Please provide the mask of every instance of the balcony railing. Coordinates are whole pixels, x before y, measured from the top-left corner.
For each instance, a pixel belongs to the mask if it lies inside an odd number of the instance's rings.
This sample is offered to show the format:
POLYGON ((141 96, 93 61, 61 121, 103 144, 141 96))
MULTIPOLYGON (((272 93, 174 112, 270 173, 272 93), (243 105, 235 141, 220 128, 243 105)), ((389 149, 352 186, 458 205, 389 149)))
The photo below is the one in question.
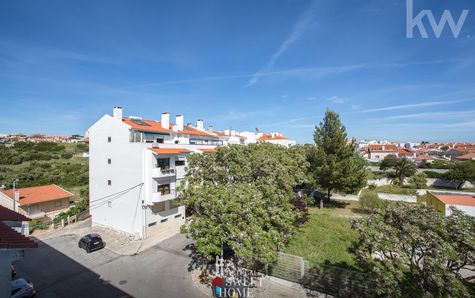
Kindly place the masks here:
POLYGON ((176 194, 175 190, 171 190, 170 192, 171 193, 163 194, 160 192, 153 192, 152 195, 152 203, 156 203, 163 202, 169 200, 175 199, 176 198, 176 194))
POLYGON ((152 169, 152 176, 153 178, 157 178, 172 177, 176 175, 175 170, 174 168, 162 168, 158 167, 152 169))

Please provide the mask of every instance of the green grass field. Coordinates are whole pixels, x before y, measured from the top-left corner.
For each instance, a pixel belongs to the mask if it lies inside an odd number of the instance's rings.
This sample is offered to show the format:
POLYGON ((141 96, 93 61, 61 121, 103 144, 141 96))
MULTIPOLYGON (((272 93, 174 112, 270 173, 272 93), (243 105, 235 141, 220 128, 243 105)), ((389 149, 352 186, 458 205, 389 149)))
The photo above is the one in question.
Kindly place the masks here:
POLYGON ((354 266, 355 262, 355 256, 348 251, 353 241, 357 238, 357 234, 351 228, 348 219, 334 214, 338 210, 309 208, 310 218, 299 230, 285 248, 284 252, 296 255, 301 256, 315 266, 326 263, 337 264, 341 265, 344 263, 349 266, 354 266))

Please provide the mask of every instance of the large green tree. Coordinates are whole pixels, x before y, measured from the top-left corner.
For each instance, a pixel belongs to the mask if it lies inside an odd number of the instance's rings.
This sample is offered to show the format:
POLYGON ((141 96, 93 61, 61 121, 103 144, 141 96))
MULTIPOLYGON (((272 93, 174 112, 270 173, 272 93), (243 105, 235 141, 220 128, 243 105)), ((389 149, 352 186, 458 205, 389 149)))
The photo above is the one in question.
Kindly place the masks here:
POLYGON ((295 186, 306 182, 308 165, 304 150, 299 146, 288 148, 270 144, 252 144, 247 146, 237 145, 221 147, 215 153, 193 154, 188 157, 188 171, 186 177, 186 187, 180 187, 180 197, 192 215, 182 228, 183 232, 196 241, 198 251, 210 260, 214 254, 219 254, 224 243, 230 246, 240 258, 253 262, 270 263, 275 259, 277 249, 287 241, 295 228, 294 222, 301 218, 301 213, 292 202, 295 195, 294 190, 295 186))
POLYGON ((352 227, 360 234, 354 245, 354 249, 361 266, 369 272, 368 284, 381 296, 402 297, 459 297, 469 295, 465 283, 468 279, 461 274, 461 269, 473 270, 475 258, 475 218, 469 216, 454 208, 449 216, 445 217, 436 212, 432 207, 399 203, 394 206, 374 211, 371 215, 352 221, 352 227))
MULTIPOLYGON (((323 121, 315 128, 314 139, 316 147, 314 156, 312 161, 314 177, 316 184, 327 191, 327 200, 329 200, 333 190, 349 193, 353 192, 363 187, 366 183, 366 162, 356 153, 356 144, 354 140, 350 141, 348 139, 345 126, 343 126, 337 113, 328 109, 325 114, 323 121)), ((323 203, 321 199, 320 207, 323 203)))
POLYGON ((459 183, 457 188, 461 186, 465 181, 475 182, 475 161, 466 161, 462 162, 458 162, 452 167, 450 169, 445 175, 446 178, 452 181, 457 182, 459 183))

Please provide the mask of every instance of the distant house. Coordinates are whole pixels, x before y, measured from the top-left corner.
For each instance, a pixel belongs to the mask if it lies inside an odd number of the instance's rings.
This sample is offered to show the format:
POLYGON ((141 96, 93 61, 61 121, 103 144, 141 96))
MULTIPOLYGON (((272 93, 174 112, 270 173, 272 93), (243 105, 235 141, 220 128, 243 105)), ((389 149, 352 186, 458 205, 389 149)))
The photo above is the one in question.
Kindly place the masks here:
POLYGON ((0 191, 0 205, 15 211, 32 219, 51 220, 60 213, 68 210, 70 206, 70 201, 73 195, 71 192, 65 190, 57 185, 52 184, 41 186, 21 188, 16 190, 16 196, 13 192, 13 189, 0 191))
POLYGON ((416 152, 413 151, 413 150, 405 148, 398 148, 398 152, 397 156, 400 158, 415 159, 416 157, 416 152))
POLYGON ((464 155, 464 151, 463 151, 459 149, 448 149, 445 155, 451 159, 451 160, 455 160, 458 157, 464 155))
POLYGON ((392 144, 370 144, 366 149, 367 155, 368 160, 373 161, 382 161, 386 156, 391 155, 398 156, 398 148, 396 145, 392 144))
POLYGON ((475 216, 475 197, 471 195, 462 194, 446 193, 436 193, 428 192, 428 195, 426 201, 428 205, 433 207, 436 211, 441 213, 442 215, 447 216, 451 214, 450 206, 453 206, 471 216, 475 216))
POLYGON ((469 160, 475 160, 475 153, 469 153, 467 154, 461 155, 456 157, 456 160, 462 160, 460 161, 469 160))

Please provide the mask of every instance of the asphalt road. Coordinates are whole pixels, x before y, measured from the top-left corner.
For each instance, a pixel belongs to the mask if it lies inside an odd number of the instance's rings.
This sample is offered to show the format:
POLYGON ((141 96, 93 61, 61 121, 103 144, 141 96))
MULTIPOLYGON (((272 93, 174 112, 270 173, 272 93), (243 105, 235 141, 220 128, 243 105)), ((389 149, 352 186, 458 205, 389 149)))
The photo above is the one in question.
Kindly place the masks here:
POLYGON ((120 256, 106 249, 99 250, 88 254, 77 246, 77 236, 71 235, 65 235, 39 242, 39 248, 27 250, 24 259, 15 263, 18 275, 33 282, 37 291, 37 297, 164 297, 168 298, 195 297, 206 297, 194 286, 188 271, 189 257, 189 252, 186 248, 188 240, 181 235, 177 235, 135 256, 120 256))

